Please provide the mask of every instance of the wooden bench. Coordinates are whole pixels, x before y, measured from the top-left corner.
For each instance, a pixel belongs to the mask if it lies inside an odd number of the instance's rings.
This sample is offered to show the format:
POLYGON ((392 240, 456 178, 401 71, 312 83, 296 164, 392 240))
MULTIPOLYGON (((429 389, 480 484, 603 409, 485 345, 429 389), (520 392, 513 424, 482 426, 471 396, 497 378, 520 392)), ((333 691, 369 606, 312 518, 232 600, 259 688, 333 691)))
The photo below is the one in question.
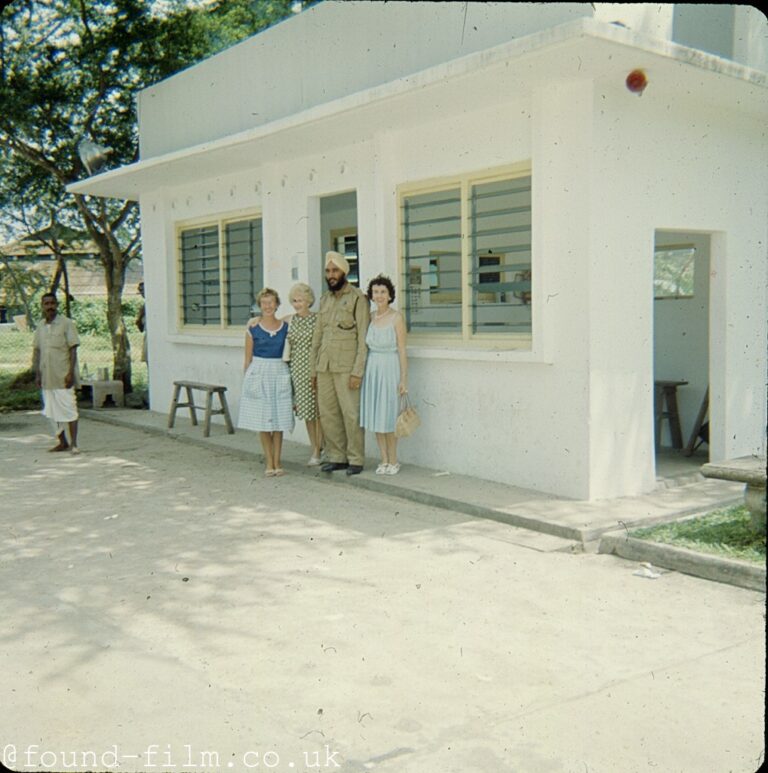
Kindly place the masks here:
POLYGON ((744 495, 745 505, 749 511, 753 530, 764 535, 766 531, 766 457, 749 456, 713 463, 704 464, 701 468, 702 475, 711 478, 741 482, 746 484, 744 495))
POLYGON ((197 382, 179 380, 174 382, 174 389, 168 424, 168 429, 173 428, 177 409, 185 407, 189 408, 192 424, 198 426, 196 410, 203 407, 194 403, 193 390, 205 391, 206 395, 203 431, 204 437, 208 437, 210 433, 210 424, 211 416, 220 414, 224 416, 228 434, 234 434, 235 431, 231 421, 225 394, 228 387, 197 382), (221 408, 213 410, 212 403, 214 394, 218 395, 221 408), (187 402, 179 402, 180 395, 182 387, 186 390, 187 402))

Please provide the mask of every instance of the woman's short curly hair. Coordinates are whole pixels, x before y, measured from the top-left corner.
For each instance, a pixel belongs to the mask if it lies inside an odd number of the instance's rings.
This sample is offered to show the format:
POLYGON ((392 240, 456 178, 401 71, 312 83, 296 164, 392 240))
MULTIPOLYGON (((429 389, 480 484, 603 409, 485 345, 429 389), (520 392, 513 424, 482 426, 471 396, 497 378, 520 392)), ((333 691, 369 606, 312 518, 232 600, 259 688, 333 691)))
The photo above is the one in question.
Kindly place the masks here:
POLYGON ((300 282, 293 285, 290 290, 289 297, 289 302, 297 294, 303 295, 307 299, 309 308, 315 303, 315 295, 311 287, 305 283, 300 282))
POLYGON ((263 287, 257 294, 255 298, 256 304, 260 306, 262 299, 267 296, 271 296, 274 297, 277 308, 281 303, 279 295, 276 290, 268 287, 263 287))
POLYGON ((395 299, 396 294, 394 285, 390 278, 380 273, 369 282, 366 294, 369 300, 372 300, 372 290, 374 286, 383 286, 387 288, 390 296, 390 303, 392 303, 395 299))

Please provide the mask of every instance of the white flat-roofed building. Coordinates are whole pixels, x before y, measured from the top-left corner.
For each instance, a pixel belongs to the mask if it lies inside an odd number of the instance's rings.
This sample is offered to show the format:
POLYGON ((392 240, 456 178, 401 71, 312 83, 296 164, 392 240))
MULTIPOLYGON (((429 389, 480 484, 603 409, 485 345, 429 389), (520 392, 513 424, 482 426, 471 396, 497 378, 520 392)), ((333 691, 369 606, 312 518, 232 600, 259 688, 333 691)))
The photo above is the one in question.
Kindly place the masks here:
MULTIPOLYGON (((322 292, 324 251, 333 248, 348 253, 361 286, 381 271, 393 277, 408 324, 410 387, 424 424, 400 449, 401 460, 582 499, 635 495, 655 488, 654 381, 687 381, 676 391, 686 440, 708 388, 710 460, 765 453, 768 202, 768 22, 753 6, 655 4, 323 2, 141 93, 139 100, 141 161, 70 186, 73 191, 140 201, 153 410, 168 410, 174 378, 225 383, 236 413, 242 377, 243 327, 256 291, 264 284, 279 289, 288 313, 288 288, 303 280, 322 292)), ((305 440, 301 423, 292 438, 305 440)))

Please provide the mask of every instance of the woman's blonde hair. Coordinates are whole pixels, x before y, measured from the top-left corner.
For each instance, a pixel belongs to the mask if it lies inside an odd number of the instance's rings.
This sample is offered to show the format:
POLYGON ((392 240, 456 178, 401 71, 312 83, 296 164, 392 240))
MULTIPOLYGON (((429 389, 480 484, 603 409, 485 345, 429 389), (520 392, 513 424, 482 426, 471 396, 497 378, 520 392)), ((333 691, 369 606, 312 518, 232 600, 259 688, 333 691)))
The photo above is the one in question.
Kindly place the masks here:
POLYGON ((297 292, 307 298, 310 307, 315 303, 315 295, 312 289, 308 284, 299 282, 293 285, 289 294, 289 301, 297 292))
POLYGON ((255 298, 256 303, 259 307, 262 300, 265 296, 270 296, 274 297, 277 308, 281 304, 280 298, 276 290, 268 287, 263 287, 257 294, 255 298))

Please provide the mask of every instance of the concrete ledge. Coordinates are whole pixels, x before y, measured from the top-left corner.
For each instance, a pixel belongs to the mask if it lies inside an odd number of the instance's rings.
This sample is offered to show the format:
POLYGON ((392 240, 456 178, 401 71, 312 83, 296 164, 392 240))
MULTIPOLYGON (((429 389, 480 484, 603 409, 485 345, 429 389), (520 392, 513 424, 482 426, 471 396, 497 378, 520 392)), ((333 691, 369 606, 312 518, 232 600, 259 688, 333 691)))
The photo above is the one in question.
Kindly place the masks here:
POLYGON ((617 555, 630 560, 647 561, 659 567, 673 570, 710 580, 759 591, 766 593, 766 568, 742 562, 699 553, 686 549, 629 537, 624 532, 620 533, 604 534, 600 541, 598 552, 617 555))
MULTIPOLYGON (((307 447, 286 439, 283 446, 283 466, 289 472, 324 483, 357 487, 458 514, 500 522, 537 535, 526 540, 526 546, 547 552, 597 552, 600 536, 615 532, 621 526, 627 529, 667 522, 740 501, 741 492, 734 496, 732 489, 738 484, 709 482, 697 474, 703 487, 716 486, 716 490, 665 489, 643 497, 595 503, 561 500, 464 476, 456 476, 460 481, 444 487, 440 472, 410 464, 397 476, 327 474, 306 465, 307 447)), ((222 424, 214 423, 210 437, 205 438, 199 428, 182 423, 177 429, 168 430, 166 414, 143 411, 81 409, 81 417, 112 424, 202 447, 219 454, 227 454, 250 460, 261 459, 261 451, 253 433, 241 432, 229 436, 222 424)), ((375 468, 376 460, 368 459, 365 466, 369 472, 375 468)))

